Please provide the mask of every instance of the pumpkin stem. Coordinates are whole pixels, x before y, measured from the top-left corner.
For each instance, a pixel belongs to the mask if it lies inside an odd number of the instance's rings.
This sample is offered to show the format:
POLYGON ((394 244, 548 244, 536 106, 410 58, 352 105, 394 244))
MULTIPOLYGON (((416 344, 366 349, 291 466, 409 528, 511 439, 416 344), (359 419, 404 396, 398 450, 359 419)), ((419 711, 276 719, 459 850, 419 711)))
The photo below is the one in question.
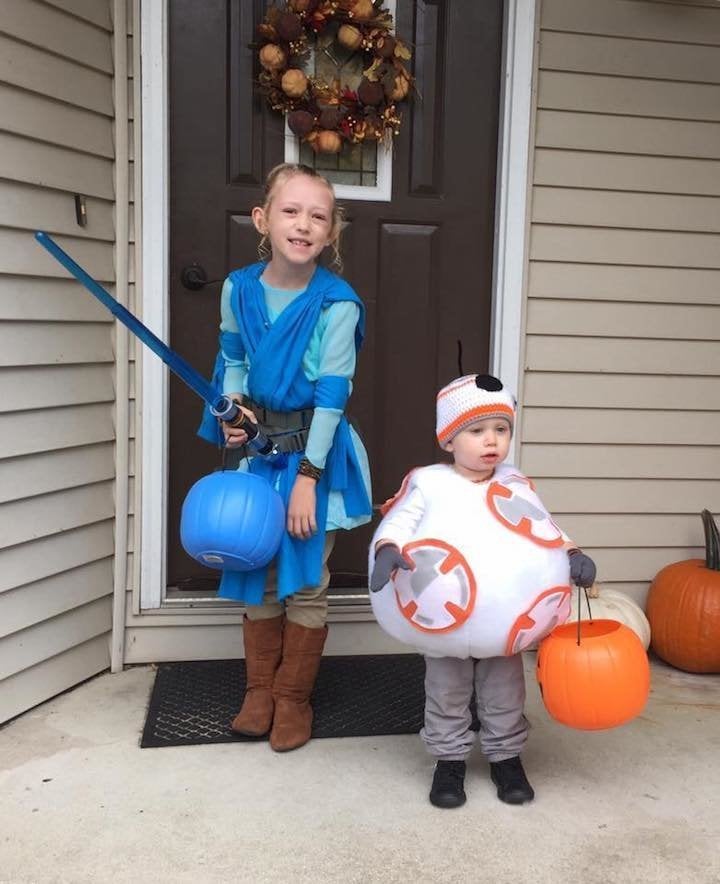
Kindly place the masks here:
POLYGON ((701 514, 705 536, 705 544, 706 566, 709 570, 720 571, 720 533, 713 517, 709 510, 704 509, 701 514))

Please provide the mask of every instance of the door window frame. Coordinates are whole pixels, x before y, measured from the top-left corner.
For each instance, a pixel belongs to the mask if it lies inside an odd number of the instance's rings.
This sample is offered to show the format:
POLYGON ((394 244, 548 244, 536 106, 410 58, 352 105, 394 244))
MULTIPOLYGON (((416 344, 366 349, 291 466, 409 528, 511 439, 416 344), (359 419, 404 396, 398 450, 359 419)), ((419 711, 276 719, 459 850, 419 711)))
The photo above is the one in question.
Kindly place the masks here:
MULTIPOLYGON (((504 13, 497 171, 493 288, 492 293, 491 370, 520 395, 520 359, 523 330, 523 302, 528 232, 530 138, 533 121, 533 77, 536 42, 537 0, 504 0, 504 13)), ((168 36, 168 0, 140 0, 141 120, 142 133, 141 180, 142 192, 136 200, 136 218, 141 229, 141 272, 138 310, 145 324, 166 341, 168 332, 169 235, 168 36)), ((137 350, 141 365, 141 428, 136 435, 141 447, 141 544, 139 610, 162 608, 165 595, 167 534, 166 527, 169 448, 168 427, 168 376, 162 361, 137 350)), ((518 456, 515 447, 509 457, 518 456)))
MULTIPOLYGON (((333 189, 338 200, 349 201, 357 200, 368 201, 380 201, 389 202, 392 197, 392 161, 394 149, 394 145, 391 141, 389 144, 377 143, 376 183, 374 186, 340 184, 333 182, 333 189)), ((285 142, 284 161, 290 163, 298 163, 300 159, 300 142, 292 133, 285 121, 285 142)))

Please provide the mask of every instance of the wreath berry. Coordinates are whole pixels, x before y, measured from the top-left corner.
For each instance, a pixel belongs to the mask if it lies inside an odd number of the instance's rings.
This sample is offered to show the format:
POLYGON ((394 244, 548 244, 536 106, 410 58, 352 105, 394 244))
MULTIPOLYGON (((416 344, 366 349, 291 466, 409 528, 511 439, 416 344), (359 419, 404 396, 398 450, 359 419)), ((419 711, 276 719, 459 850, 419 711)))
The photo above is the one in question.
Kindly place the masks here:
POLYGON ((309 143, 316 152, 339 153, 346 143, 356 144, 372 140, 388 143, 398 134, 401 121, 397 106, 408 98, 414 80, 404 64, 412 57, 409 47, 393 34, 393 17, 380 0, 286 0, 285 4, 272 6, 258 29, 259 88, 271 108, 286 115, 289 129, 303 141, 309 143), (333 35, 333 45, 339 44, 343 49, 363 56, 363 74, 357 89, 348 88, 335 79, 330 82, 321 78, 309 76, 304 69, 312 49, 323 31, 333 35))

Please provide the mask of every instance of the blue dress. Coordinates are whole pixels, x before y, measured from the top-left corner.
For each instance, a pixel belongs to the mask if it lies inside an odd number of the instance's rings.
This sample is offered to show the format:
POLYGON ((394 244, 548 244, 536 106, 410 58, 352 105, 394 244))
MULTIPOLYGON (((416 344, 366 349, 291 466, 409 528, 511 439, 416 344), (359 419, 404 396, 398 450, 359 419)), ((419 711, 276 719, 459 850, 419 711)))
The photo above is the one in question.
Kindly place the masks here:
MULTIPOLYGON (((268 458, 255 457, 241 462, 239 469, 264 475, 288 503, 300 459, 305 456, 325 471, 316 489, 318 533, 306 541, 285 535, 277 558, 279 599, 319 583, 326 530, 349 529, 368 522, 371 517, 369 464, 362 441, 344 416, 344 408, 351 391, 357 351, 363 340, 364 306, 347 282, 318 266, 305 292, 290 292, 271 288, 260 280, 266 264, 258 263, 230 274, 222 290, 220 350, 215 365, 214 382, 228 393, 242 393, 265 407, 279 412, 313 408, 314 414, 305 451, 268 458)), ((251 604, 262 604, 267 568, 251 572, 224 572, 219 595, 251 604)), ((199 432, 204 438, 222 444, 223 440, 217 422, 207 410, 199 432)))

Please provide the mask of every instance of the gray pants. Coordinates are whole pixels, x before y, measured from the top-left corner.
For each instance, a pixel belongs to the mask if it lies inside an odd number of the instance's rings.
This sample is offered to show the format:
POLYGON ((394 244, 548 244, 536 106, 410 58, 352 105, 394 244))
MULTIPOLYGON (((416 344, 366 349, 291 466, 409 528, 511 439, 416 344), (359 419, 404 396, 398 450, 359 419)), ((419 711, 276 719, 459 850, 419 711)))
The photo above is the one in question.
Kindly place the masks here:
POLYGON ((523 713, 525 698, 525 686, 522 655, 484 659, 426 658, 425 694, 425 725, 421 732, 421 737, 429 753, 444 760, 465 760, 474 744, 475 734, 470 728, 471 720, 470 704, 474 687, 477 701, 477 716, 481 725, 479 735, 481 750, 490 762, 498 762, 520 754, 526 743, 529 725, 523 713))

